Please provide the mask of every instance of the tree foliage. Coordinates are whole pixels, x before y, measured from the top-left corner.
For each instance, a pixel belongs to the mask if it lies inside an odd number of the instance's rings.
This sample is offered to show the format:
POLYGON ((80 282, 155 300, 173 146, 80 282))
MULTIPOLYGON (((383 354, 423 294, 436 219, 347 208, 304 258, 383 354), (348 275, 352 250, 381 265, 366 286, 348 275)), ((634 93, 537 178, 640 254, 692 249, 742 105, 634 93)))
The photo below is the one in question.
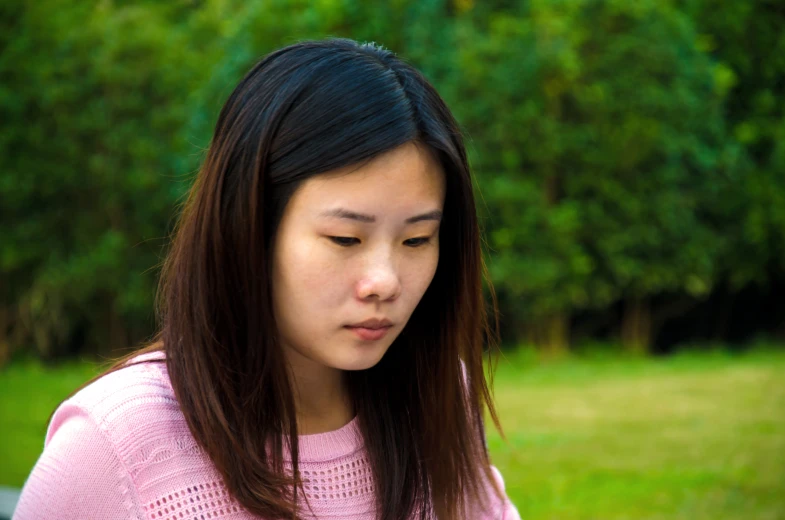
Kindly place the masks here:
MULTIPOLYGON (((725 131, 722 113, 726 89, 713 61, 696 47, 697 33, 685 14, 659 2, 531 1, 521 13, 491 13, 484 19, 468 18, 461 28, 458 60, 463 96, 477 101, 457 105, 477 147, 477 163, 483 173, 491 216, 494 278, 519 309, 512 313, 516 320, 527 316, 530 328, 549 323, 562 327, 564 318, 548 321, 548 316, 604 306, 621 299, 639 307, 648 296, 668 291, 702 296, 712 291, 722 236, 711 218, 719 189, 728 185, 736 168, 733 147, 725 131)), ((631 331, 629 341, 639 348, 646 348, 650 335, 648 329, 631 331)), ((553 343, 552 333, 544 338, 553 343)))
POLYGON ((735 289, 785 279, 785 61, 784 10, 774 1, 723 3, 707 0, 640 1, 598 0, 461 1, 410 0, 376 3, 343 0, 248 2, 221 0, 158 2, 14 2, 0 8, 0 363, 14 350, 32 349, 47 359, 83 350, 103 353, 138 342, 152 332, 156 275, 177 210, 206 149, 220 105, 246 70, 265 52, 301 39, 342 36, 382 43, 415 64, 432 80, 454 110, 468 135, 487 235, 492 278, 499 290, 507 341, 531 341, 556 350, 567 348, 573 315, 621 307, 617 335, 630 349, 647 350, 670 308, 653 301, 695 302, 711 297, 718 286, 727 284, 735 289))

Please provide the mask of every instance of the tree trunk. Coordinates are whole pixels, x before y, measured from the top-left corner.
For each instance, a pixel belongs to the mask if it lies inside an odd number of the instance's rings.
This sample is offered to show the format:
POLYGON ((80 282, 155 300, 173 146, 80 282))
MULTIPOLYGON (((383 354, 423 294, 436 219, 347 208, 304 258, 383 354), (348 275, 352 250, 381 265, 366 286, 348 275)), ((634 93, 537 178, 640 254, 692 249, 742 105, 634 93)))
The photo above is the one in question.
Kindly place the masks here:
POLYGON ((519 330, 518 336, 517 340, 526 344, 535 346, 544 358, 549 359, 563 357, 569 350, 569 326, 570 322, 568 313, 559 312, 555 312, 535 321, 530 321, 526 323, 519 330))
POLYGON ((116 310, 116 305, 113 301, 108 307, 108 321, 107 340, 105 344, 99 346, 99 354, 114 356, 128 348, 129 342, 128 331, 122 318, 116 310))
POLYGON ((647 300, 640 298, 634 298, 626 301, 621 326, 621 341, 623 346, 626 351, 637 355, 644 355, 649 353, 651 349, 652 331, 651 309, 647 300))
POLYGON ((10 359, 11 353, 11 346, 8 333, 10 326, 10 309, 6 306, 0 306, 0 369, 6 365, 10 359))
POLYGON ((546 338, 542 348, 548 357, 562 357, 567 354, 569 347, 569 319, 566 313, 561 312, 551 314, 544 322, 546 338))
POLYGON ((735 296, 733 292, 729 290, 722 290, 719 295, 719 309, 717 318, 714 321, 714 327, 711 332, 711 336, 714 341, 721 342, 726 341, 728 334, 730 321, 733 315, 733 308, 735 301, 735 296))

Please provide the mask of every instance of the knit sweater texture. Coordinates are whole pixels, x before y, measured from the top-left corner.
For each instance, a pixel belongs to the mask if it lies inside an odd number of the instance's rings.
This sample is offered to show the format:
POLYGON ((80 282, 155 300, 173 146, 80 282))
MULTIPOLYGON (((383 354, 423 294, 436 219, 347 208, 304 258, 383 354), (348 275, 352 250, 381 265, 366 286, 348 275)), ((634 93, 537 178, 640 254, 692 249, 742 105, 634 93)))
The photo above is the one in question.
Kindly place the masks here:
MULTIPOLYGON (((83 389, 58 407, 47 430, 44 450, 26 482, 13 518, 17 520, 44 519, 105 519, 144 520, 222 519, 245 520, 256 518, 230 496, 213 464, 192 436, 174 394, 164 363, 143 363, 121 369, 105 376, 83 389)), ((375 498, 372 471, 356 417, 340 429, 324 433, 299 436, 300 466, 310 510, 303 511, 303 519, 375 519, 375 498)), ((476 507, 470 514, 470 519, 520 519, 515 507, 505 498, 502 502, 491 492, 491 499, 483 512, 476 507)), ((491 468, 503 490, 504 483, 497 469, 491 468)), ((163 355, 149 353, 146 358, 163 355)))

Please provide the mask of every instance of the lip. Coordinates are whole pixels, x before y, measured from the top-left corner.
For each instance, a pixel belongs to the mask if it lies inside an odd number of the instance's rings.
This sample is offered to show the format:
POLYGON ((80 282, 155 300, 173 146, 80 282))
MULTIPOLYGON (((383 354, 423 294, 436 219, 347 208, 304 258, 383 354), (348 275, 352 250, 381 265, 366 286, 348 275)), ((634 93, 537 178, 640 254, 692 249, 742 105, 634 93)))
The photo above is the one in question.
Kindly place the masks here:
POLYGON ((374 330, 379 329, 388 328, 393 325, 391 321, 387 319, 372 318, 352 325, 347 325, 347 327, 352 328, 361 328, 374 330))
POLYGON ((347 326, 346 328, 363 340, 369 341, 373 341, 378 340, 384 337, 393 326, 389 326, 378 328, 369 328, 363 327, 347 326))

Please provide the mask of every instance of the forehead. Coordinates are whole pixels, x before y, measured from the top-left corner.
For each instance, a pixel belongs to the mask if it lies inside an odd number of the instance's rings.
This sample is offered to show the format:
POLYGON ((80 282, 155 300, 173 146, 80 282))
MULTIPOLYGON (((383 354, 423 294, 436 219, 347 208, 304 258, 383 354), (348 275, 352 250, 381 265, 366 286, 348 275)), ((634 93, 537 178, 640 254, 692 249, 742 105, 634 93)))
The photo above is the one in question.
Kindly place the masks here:
POLYGON ((386 213, 441 209, 444 203, 445 183, 443 168, 429 148, 421 144, 407 143, 367 162, 320 174, 305 181, 293 196, 292 204, 297 210, 320 215, 327 206, 343 206, 354 211, 373 213, 386 213))

